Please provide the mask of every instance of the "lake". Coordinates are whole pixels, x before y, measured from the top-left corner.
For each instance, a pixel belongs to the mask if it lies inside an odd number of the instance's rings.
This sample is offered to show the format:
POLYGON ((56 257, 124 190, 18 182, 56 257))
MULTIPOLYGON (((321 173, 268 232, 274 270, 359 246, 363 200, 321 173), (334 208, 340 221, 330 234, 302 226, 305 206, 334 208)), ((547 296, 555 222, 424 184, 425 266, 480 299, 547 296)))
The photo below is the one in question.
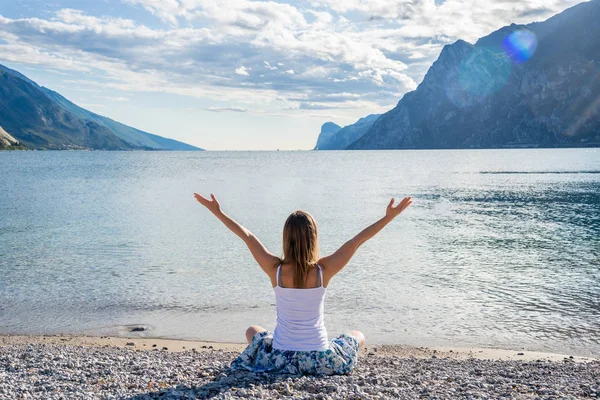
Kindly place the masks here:
POLYGON ((134 324, 149 327, 139 335, 222 341, 243 342, 246 326, 256 323, 273 330, 275 319, 274 295, 269 281, 242 242, 193 199, 193 192, 217 195, 223 210, 255 233, 271 251, 280 256, 283 221, 296 209, 308 210, 318 222, 322 256, 328 254, 383 215, 391 197, 413 196, 413 205, 358 251, 347 267, 331 281, 327 294, 325 322, 331 337, 351 329, 363 330, 369 343, 384 344, 479 346, 559 352, 600 357, 600 149, 508 149, 496 150, 297 152, 0 152, 0 334, 76 333, 81 334, 125 335, 134 324))

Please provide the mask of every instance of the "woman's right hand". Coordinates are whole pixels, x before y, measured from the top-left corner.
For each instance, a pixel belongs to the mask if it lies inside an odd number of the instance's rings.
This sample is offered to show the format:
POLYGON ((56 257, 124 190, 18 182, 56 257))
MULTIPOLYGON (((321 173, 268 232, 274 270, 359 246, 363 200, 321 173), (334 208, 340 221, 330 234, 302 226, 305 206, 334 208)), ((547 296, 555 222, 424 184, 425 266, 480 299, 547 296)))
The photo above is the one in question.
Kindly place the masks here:
POLYGON ((405 197, 397 206, 393 206, 395 200, 393 197, 387 207, 386 212, 386 217, 390 219, 394 218, 404 211, 411 203, 412 205, 412 198, 410 197, 405 197))

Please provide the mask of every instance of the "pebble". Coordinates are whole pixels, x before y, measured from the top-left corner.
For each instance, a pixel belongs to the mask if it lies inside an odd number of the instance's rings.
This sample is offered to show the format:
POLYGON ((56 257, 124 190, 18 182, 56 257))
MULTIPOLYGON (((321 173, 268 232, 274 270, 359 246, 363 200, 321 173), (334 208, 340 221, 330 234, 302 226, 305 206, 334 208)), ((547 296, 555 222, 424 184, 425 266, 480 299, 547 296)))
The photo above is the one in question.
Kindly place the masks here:
POLYGON ((441 357, 424 359, 389 356, 360 357, 356 370, 349 376, 290 376, 229 370, 228 365, 238 354, 233 352, 196 352, 189 349, 181 352, 152 351, 113 347, 87 347, 64 344, 38 344, 34 345, 12 345, 0 347, 0 399, 128 399, 135 400, 212 398, 216 399, 249 398, 254 399, 297 398, 346 399, 412 399, 425 397, 430 399, 525 398, 600 398, 600 360, 586 363, 537 361, 457 360, 441 357))

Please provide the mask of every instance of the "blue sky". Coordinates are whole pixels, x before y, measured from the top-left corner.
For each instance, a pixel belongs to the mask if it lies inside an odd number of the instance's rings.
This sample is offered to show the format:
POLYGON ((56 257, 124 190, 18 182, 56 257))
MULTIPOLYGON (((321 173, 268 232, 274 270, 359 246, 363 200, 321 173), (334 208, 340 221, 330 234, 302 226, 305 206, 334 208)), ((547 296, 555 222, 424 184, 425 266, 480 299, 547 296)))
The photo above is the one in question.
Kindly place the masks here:
POLYGON ((0 63, 20 71, 40 84, 57 91, 82 107, 151 133, 176 139, 211 150, 234 149, 309 149, 314 146, 321 124, 330 120, 343 126, 371 113, 380 113, 391 109, 406 92, 414 90, 444 46, 462 38, 471 42, 505 25, 543 20, 579 2, 575 0, 469 0, 316 0, 294 1, 204 0, 17 0, 0 2, 0 63))

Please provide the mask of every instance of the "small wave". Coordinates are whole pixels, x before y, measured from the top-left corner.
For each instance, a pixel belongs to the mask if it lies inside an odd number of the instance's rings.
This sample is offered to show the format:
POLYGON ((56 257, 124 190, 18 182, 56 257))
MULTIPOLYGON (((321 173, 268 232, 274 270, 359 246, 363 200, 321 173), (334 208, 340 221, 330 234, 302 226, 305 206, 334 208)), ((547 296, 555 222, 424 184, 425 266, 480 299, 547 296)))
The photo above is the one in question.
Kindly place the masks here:
POLYGON ((600 174, 600 170, 582 170, 580 171, 480 171, 480 174, 600 174))

